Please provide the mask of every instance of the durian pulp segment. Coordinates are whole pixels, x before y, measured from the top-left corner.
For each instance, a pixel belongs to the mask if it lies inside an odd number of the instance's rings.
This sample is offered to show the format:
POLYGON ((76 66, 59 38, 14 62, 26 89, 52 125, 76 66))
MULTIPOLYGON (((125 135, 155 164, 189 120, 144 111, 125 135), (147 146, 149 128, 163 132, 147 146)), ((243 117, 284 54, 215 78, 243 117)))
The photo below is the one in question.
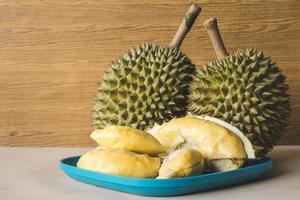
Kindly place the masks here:
POLYGON ((188 177, 186 176, 201 175, 204 169, 204 160, 200 152, 194 149, 181 149, 175 151, 171 153, 164 159, 160 169, 159 174, 158 179, 167 178, 188 177))
POLYGON ((86 153, 82 155, 77 163, 77 167, 83 169, 90 170, 98 172, 122 176, 141 178, 155 178, 158 174, 161 162, 159 157, 151 157, 145 154, 139 154, 125 150, 121 149, 105 149, 107 150, 97 148, 93 150, 86 153))
POLYGON ((217 159, 213 160, 210 160, 205 163, 208 165, 205 169, 209 172, 224 171, 228 171, 237 169, 241 167, 242 167, 243 163, 244 163, 244 159, 217 159))
POLYGON ((96 129, 104 128, 110 125, 117 125, 128 126, 144 130, 148 127, 152 127, 156 123, 161 124, 163 121, 168 120, 176 116, 181 116, 186 113, 187 105, 188 86, 191 80, 195 70, 195 66, 191 63, 190 59, 176 48, 162 46, 150 43, 146 43, 133 48, 115 60, 104 73, 103 78, 100 82, 94 102, 93 111, 93 127, 96 129))
POLYGON ((101 146, 111 149, 122 149, 139 153, 144 154, 148 154, 154 156, 159 155, 157 154, 165 153, 165 149, 157 139, 150 134, 146 132, 136 129, 130 127, 113 125, 102 129, 92 131, 91 138, 94 140, 101 146))
MULTIPOLYGON (((201 119, 207 120, 215 123, 227 129, 237 136, 242 142, 246 152, 247 156, 247 158, 251 159, 255 158, 255 154, 253 146, 250 141, 240 130, 228 123, 220 119, 214 117, 206 116, 201 116, 193 115, 189 112, 187 116, 192 116, 201 119)), ((166 133, 164 136, 166 137, 161 137, 162 140, 168 140, 174 142, 172 143, 166 143, 171 145, 166 148, 172 149, 170 150, 173 151, 178 147, 183 148, 196 148, 196 146, 192 139, 193 138, 184 138, 179 134, 166 133)), ((158 132, 161 127, 161 125, 156 124, 154 127, 148 130, 147 131, 153 135, 154 135, 158 132)))
POLYGON ((192 145, 197 150, 201 153, 206 160, 225 159, 225 158, 232 159, 245 159, 247 156, 242 142, 236 135, 232 133, 227 129, 215 123, 205 120, 194 117, 183 117, 181 118, 175 118, 168 122, 164 124, 154 136, 161 142, 164 147, 170 146, 169 144, 174 142, 173 139, 178 137, 173 137, 168 140, 162 140, 162 138, 166 138, 168 134, 178 134, 183 137, 187 141, 183 144, 178 144, 177 149, 192 145))
MULTIPOLYGON (((183 145, 187 143, 187 139, 182 136, 181 134, 176 131, 172 131, 170 132, 164 132, 164 134, 159 137, 159 141, 162 145, 163 143, 166 150, 167 148, 168 152, 170 152, 174 151, 180 147, 182 148, 183 145)), ((154 136, 155 137, 156 137, 155 133, 154 136)), ((193 143, 189 143, 189 145, 191 144, 193 143)), ((190 145, 189 147, 191 147, 190 145)))
POLYGON ((198 116, 192 115, 189 113, 190 116, 193 116, 198 118, 201 119, 207 120, 213 122, 222 126, 230 131, 238 137, 242 142, 244 147, 247 154, 247 158, 252 159, 256 158, 255 157, 255 154, 254 149, 250 141, 239 129, 224 121, 220 119, 214 117, 203 115, 205 116, 198 116))

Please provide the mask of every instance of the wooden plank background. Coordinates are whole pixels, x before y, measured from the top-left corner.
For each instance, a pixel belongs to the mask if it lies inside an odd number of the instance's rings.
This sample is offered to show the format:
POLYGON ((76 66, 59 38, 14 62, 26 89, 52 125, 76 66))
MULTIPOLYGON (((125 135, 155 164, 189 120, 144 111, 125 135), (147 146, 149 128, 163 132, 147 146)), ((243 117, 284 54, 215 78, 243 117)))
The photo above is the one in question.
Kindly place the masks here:
MULTIPOLYGON (((66 0, 38 0, 0 1, 0 146, 87 146, 94 144, 88 136, 91 129, 91 109, 96 88, 96 83, 105 68, 113 58, 128 48, 144 41, 153 41, 164 44, 168 44, 190 3, 185 0, 171 1, 161 0, 157 1, 137 0, 132 1, 66 0)), ((265 0, 229 1, 217 0, 211 1, 197 1, 202 7, 203 11, 181 48, 198 66, 215 58, 213 50, 202 24, 205 19, 214 16, 219 19, 219 23, 227 48, 231 52, 238 48, 249 47, 256 47, 264 50, 265 54, 272 56, 286 75, 290 88, 293 110, 290 127, 282 141, 285 144, 300 144, 300 21, 300 1, 284 0, 263 1, 265 0)))

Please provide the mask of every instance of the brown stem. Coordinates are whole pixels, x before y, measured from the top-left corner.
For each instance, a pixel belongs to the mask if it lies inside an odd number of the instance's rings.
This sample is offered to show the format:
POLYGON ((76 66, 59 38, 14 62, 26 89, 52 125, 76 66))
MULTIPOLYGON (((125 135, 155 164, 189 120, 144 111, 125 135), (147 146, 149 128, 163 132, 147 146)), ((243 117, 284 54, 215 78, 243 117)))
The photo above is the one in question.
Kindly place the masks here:
POLYGON ((217 19, 213 18, 206 20, 203 24, 208 33, 209 36, 212 43, 218 59, 224 58, 225 57, 229 55, 227 52, 220 34, 217 23, 217 19))
POLYGON ((170 47, 179 48, 186 35, 190 30, 199 14, 201 12, 201 8, 196 4, 192 4, 186 14, 185 17, 179 27, 173 39, 169 45, 170 47))

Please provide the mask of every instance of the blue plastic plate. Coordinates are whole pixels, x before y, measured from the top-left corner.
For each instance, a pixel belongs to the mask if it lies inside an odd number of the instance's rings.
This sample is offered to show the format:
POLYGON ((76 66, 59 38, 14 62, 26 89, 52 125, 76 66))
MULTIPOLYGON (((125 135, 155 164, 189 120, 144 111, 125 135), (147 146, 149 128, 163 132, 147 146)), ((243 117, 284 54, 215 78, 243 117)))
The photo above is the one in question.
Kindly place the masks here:
POLYGON ((69 176, 79 181, 89 184, 101 187, 129 193, 147 196, 173 196, 187 194, 231 185, 252 180, 263 176, 266 172, 272 168, 272 160, 268 158, 261 160, 248 160, 241 169, 224 172, 214 173, 182 178, 168 179, 150 179, 134 178, 110 175, 77 168, 76 166, 79 156, 62 159, 60 163, 60 168, 69 176))

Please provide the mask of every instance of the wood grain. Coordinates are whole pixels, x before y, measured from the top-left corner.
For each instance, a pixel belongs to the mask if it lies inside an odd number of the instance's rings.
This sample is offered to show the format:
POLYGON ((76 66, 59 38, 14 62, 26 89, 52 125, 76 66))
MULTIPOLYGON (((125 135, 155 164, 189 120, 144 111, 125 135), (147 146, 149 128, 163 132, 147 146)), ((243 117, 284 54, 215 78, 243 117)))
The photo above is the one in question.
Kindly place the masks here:
MULTIPOLYGON (((0 1, 0 146, 88 146, 93 143, 89 137, 91 129, 91 108, 96 88, 96 84, 105 68, 113 58, 132 46, 145 41, 152 41, 164 44, 169 43, 190 3, 184 0, 172 1, 156 1, 136 0, 132 1, 62 0, 40 1, 36 0, 0 1)), ((290 126, 281 143, 288 144, 300 144, 300 10, 300 2, 289 0, 272 0, 224 1, 218 0, 210 1, 198 1, 203 10, 195 25, 182 45, 182 50, 199 66, 215 58, 213 48, 202 25, 204 20, 213 16, 219 18, 219 24, 225 44, 229 52, 233 52, 236 48, 255 47, 264 50, 265 54, 271 55, 286 76, 289 85, 293 109, 290 126)))

